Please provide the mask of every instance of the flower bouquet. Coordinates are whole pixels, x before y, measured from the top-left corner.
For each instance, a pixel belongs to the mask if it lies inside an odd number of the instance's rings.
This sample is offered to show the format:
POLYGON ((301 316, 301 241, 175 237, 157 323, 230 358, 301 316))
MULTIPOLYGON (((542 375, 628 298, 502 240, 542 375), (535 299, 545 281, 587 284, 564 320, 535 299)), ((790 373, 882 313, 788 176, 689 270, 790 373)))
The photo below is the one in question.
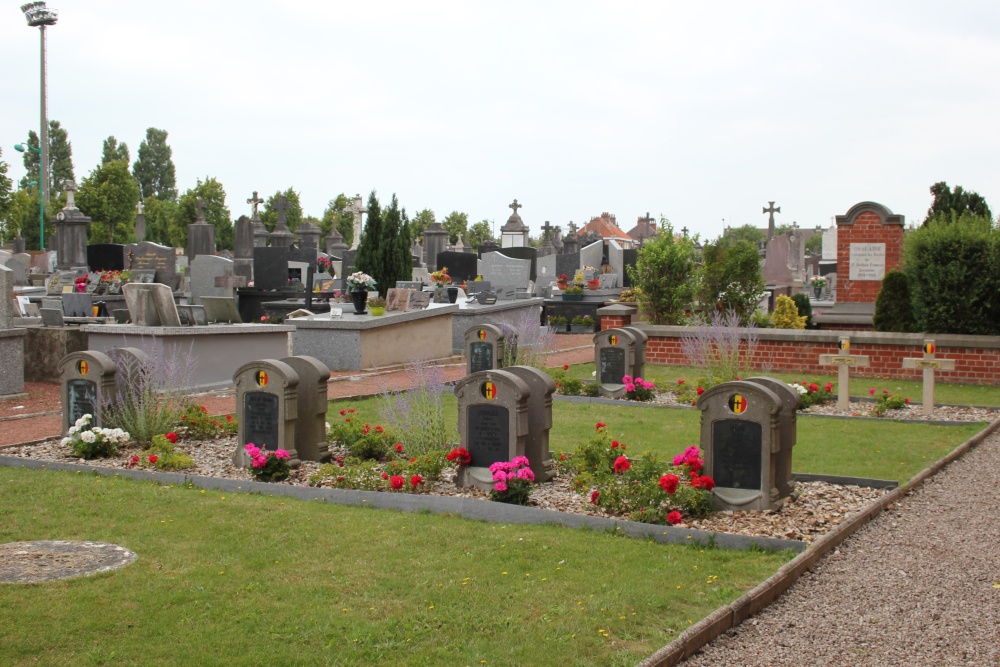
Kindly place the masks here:
POLYGON ((447 267, 442 267, 441 269, 430 274, 430 279, 435 286, 448 286, 451 282, 451 278, 447 271, 447 267))
POLYGON ((291 472, 291 468, 288 462, 290 458, 289 452, 283 449, 272 451, 263 450, 257 447, 252 443, 247 443, 244 448, 251 460, 251 474, 259 481, 269 482, 274 481, 281 481, 287 478, 291 472))
POLYGON ((345 281, 347 286, 350 291, 369 291, 376 289, 376 280, 368 274, 361 272, 355 272, 348 276, 345 281))

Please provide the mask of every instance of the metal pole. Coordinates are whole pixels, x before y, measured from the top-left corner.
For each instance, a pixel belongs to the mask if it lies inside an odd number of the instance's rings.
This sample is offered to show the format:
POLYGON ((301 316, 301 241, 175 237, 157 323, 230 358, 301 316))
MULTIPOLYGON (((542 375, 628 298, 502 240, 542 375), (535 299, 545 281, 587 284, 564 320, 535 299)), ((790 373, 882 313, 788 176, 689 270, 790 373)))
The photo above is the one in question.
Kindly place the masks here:
POLYGON ((45 250, 44 227, 44 209, 49 197, 49 176, 48 153, 49 145, 46 103, 46 47, 45 43, 46 25, 40 25, 41 37, 41 121, 40 144, 40 218, 39 222, 40 228, 40 249, 45 250))

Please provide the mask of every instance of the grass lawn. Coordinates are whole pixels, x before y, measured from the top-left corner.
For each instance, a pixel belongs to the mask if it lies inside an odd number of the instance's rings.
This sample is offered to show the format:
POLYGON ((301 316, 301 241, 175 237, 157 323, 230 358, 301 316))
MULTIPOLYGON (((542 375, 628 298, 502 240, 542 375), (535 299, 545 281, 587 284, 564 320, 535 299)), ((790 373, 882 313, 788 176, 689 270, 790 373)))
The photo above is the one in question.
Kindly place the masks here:
POLYGON ((656 544, 601 533, 546 526, 495 525, 468 520, 191 489, 80 474, 0 469, 0 542, 52 539, 104 541, 122 545, 138 553, 138 562, 118 572, 40 585, 0 585, 0 665, 247 665, 633 665, 673 639, 681 630, 770 576, 790 555, 656 544))

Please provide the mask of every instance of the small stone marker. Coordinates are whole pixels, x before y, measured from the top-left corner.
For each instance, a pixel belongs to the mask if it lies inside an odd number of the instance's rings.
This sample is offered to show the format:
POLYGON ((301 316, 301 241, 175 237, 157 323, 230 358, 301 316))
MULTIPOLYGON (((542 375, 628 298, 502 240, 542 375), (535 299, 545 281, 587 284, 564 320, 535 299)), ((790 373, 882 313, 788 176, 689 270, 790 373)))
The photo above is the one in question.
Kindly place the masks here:
POLYGON ((471 374, 483 371, 503 368, 505 337, 499 327, 488 324, 484 324, 468 329, 465 333, 465 350, 467 361, 467 373, 471 374))
POLYGON ((208 324, 219 323, 240 324, 242 322, 237 305, 236 299, 227 297, 212 297, 206 296, 202 298, 202 302, 205 312, 206 321, 208 324))
POLYGON ((493 487, 492 475, 488 469, 492 463, 511 460, 518 455, 526 455, 525 443, 529 432, 529 402, 531 391, 527 383, 514 374, 504 370, 491 370, 469 375, 455 385, 454 392, 457 399, 460 443, 471 454, 472 460, 470 466, 461 466, 455 479, 458 487, 474 486, 490 492, 493 487))
POLYGON ((778 465, 777 460, 782 451, 781 418, 783 399, 761 383, 737 381, 723 383, 708 390, 698 399, 697 406, 701 412, 701 440, 705 461, 705 473, 713 478, 716 508, 726 510, 773 510, 779 507, 783 496, 781 489, 791 489, 790 461, 791 451, 787 451, 788 465, 778 465))
POLYGON ((552 424, 552 396, 556 389, 556 383, 549 374, 531 366, 512 366, 505 369, 525 382, 531 391, 528 406, 528 416, 529 428, 525 443, 525 456, 529 459, 530 467, 535 476, 535 481, 539 483, 551 480, 556 474, 556 463, 552 460, 549 448, 549 435, 552 424))
POLYGON ((296 448, 296 422, 298 414, 298 393, 299 377, 295 370, 285 362, 272 359, 247 362, 237 370, 233 377, 237 392, 236 404, 239 415, 237 449, 233 457, 233 464, 237 466, 248 466, 250 462, 243 447, 251 442, 262 450, 273 451, 284 448, 291 456, 290 464, 297 467, 300 462, 296 448))
POLYGON ((955 370, 955 361, 950 359, 939 359, 935 358, 936 348, 935 339, 925 339, 923 349, 923 356, 919 358, 903 358, 903 369, 923 369, 922 414, 927 415, 933 414, 934 408, 935 378, 935 370, 955 370))
POLYGON ((116 367, 113 361, 106 354, 96 351, 78 351, 66 355, 59 363, 61 383, 63 422, 63 434, 84 414, 92 415, 91 426, 103 426, 103 412, 111 403, 116 395, 115 377, 116 367))
POLYGON ((850 353, 850 337, 841 337, 839 343, 840 354, 822 354, 819 358, 820 365, 838 367, 838 398, 837 409, 842 410, 850 410, 849 376, 851 367, 869 367, 869 357, 864 355, 854 355, 850 353))
POLYGON ((295 370, 299 378, 297 418, 295 432, 295 447, 300 460, 327 462, 330 458, 329 446, 326 440, 326 416, 328 404, 328 382, 330 375, 330 368, 312 356, 299 355, 284 358, 280 360, 295 370))
POLYGON ((636 337, 631 331, 623 329, 610 329, 595 334, 593 338, 595 346, 595 365, 601 396, 616 398, 624 396, 626 390, 622 379, 626 375, 636 376, 636 337))

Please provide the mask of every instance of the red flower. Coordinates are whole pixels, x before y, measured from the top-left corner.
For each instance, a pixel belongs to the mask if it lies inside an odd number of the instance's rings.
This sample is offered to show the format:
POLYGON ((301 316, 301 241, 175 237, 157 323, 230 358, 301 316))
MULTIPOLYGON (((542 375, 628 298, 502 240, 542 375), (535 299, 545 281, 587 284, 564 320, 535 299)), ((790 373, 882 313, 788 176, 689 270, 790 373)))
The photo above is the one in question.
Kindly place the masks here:
POLYGON ((471 454, 464 447, 459 447, 454 449, 446 455, 446 459, 450 461, 456 461, 462 466, 471 464, 471 454))
POLYGON ((611 448, 613 449, 617 449, 619 446, 619 444, 617 440, 613 440, 611 444, 611 448))
POLYGON ((691 480, 691 486, 696 489, 702 489, 710 492, 714 487, 714 480, 710 477, 706 475, 700 476, 693 476, 691 480))
POLYGON ((410 485, 415 488, 423 482, 423 480, 421 476, 417 474, 413 474, 410 479, 410 485))
POLYGON ((602 422, 597 422, 596 425, 596 429, 599 433, 601 430, 606 428, 606 424, 602 422))
POLYGON ((409 461, 410 463, 414 463, 418 460, 415 457, 414 458, 410 458, 409 461))
POLYGON ((366 435, 369 433, 371 428, 369 424, 365 424, 362 430, 362 435, 366 435))
POLYGON ((405 480, 402 476, 397 475, 393 475, 390 481, 390 485, 393 490, 399 490, 404 486, 405 480))
POLYGON ((350 421, 351 423, 351 418, 349 417, 348 416, 345 420, 345 422, 349 423, 350 421))
POLYGON ((188 416, 186 415, 182 415, 181 419, 183 420, 187 420, 188 418, 188 416))
POLYGON ((882 394, 889 394, 888 390, 883 390, 882 394))
POLYGON ((564 364, 563 369, 564 371, 568 371, 569 367, 569 365, 568 364, 564 364))
POLYGON ((682 378, 677 380, 677 384, 679 385, 683 385, 685 382, 686 381, 682 378))
POLYGON ((904 399, 905 404, 909 405, 910 404, 910 400, 908 397, 904 399))
POLYGON ((814 383, 810 383, 808 387, 809 392, 811 393, 815 392, 819 390, 819 386, 818 385, 814 383))
POLYGON ((178 437, 175 432, 169 432, 164 435, 166 440, 173 444, 176 444, 178 437))
POLYGON ((872 396, 876 393, 876 389, 874 388, 870 388, 869 390, 869 394, 872 396))
POLYGON ((352 408, 349 408, 348 411, 349 413, 353 413, 356 411, 352 408))
POLYGON ((207 414, 208 411, 206 406, 202 405, 203 406, 199 406, 199 407, 203 413, 207 414))
POLYGON ((138 464, 140 459, 138 456, 134 455, 131 459, 131 464, 133 465, 138 464))
POLYGON ((562 453, 560 453, 559 460, 561 461, 565 461, 567 458, 566 453, 564 452, 562 453))
POLYGON ((828 393, 832 392, 833 384, 832 382, 825 384, 825 391, 828 393))
POLYGON ((615 461, 613 465, 616 474, 621 474, 628 470, 631 466, 631 464, 628 460, 626 456, 619 456, 615 461))
POLYGON ((374 430, 378 433, 384 433, 384 429, 380 426, 377 425, 374 430))
POLYGON ((598 505, 599 503, 599 499, 600 493, 598 490, 594 490, 591 494, 590 497, 590 502, 593 504, 598 505))
POLYGON ((150 464, 155 464, 158 459, 158 455, 150 455, 148 458, 150 464))
POLYGON ((212 423, 215 426, 220 426, 220 424, 217 420, 213 420, 212 423))
POLYGON ((403 445, 400 443, 396 443, 394 446, 395 451, 398 453, 402 453, 404 449, 403 445))
POLYGON ((342 416, 347 414, 346 410, 341 408, 340 413, 342 416))
POLYGON ((383 480, 389 479, 389 475, 387 473, 383 472, 381 474, 382 479, 385 479, 383 480))
POLYGON ((233 421, 232 416, 231 414, 227 414, 226 417, 227 423, 231 423, 233 421))
POLYGON ((705 390, 701 387, 699 385, 696 390, 697 395, 699 395, 699 396, 703 394, 705 390))
POLYGON ((679 486, 679 479, 676 475, 670 474, 666 474, 661 476, 658 483, 661 488, 668 494, 674 494, 679 486))
POLYGON ((676 510, 670 512, 667 516, 667 521, 672 525, 679 524, 682 520, 682 516, 680 512, 676 510))

